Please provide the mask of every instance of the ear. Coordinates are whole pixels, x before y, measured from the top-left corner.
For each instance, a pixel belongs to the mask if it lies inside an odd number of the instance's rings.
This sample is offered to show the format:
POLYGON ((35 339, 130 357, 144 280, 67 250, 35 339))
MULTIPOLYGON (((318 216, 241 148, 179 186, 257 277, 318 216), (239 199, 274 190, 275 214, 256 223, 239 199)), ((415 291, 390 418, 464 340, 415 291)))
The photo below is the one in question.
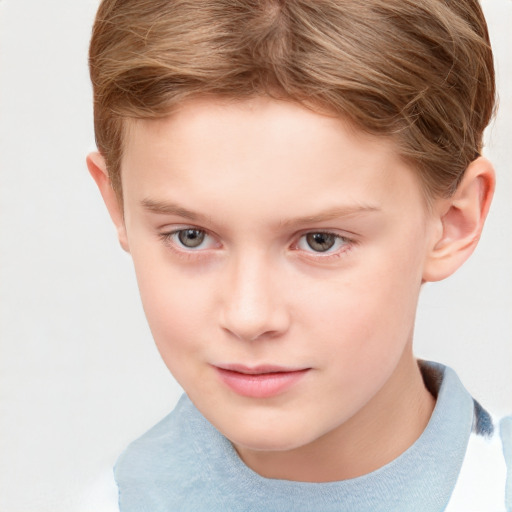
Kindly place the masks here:
POLYGON ((127 235, 122 206, 112 186, 107 170, 105 161, 102 155, 98 151, 88 155, 86 161, 90 173, 97 185, 117 231, 119 241, 121 246, 125 251, 129 252, 129 248, 127 235))
POLYGON ((463 178, 456 191, 450 198, 437 201, 434 208, 437 227, 431 243, 424 268, 423 281, 439 281, 453 274, 469 257, 477 246, 492 199, 495 183, 495 173, 492 165, 486 158, 479 157, 468 166, 463 178))

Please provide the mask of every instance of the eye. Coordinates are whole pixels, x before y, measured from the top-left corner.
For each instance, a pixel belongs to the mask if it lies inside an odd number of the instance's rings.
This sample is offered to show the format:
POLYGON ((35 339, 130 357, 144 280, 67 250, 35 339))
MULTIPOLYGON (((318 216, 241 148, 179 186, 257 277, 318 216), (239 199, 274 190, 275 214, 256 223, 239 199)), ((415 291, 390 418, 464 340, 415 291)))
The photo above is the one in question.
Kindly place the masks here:
POLYGON ((209 235, 206 231, 193 227, 184 228, 176 230, 169 233, 162 233, 160 236, 167 245, 172 248, 173 247, 178 250, 197 250, 195 251, 210 249, 216 247, 217 245, 213 237, 209 235))
POLYGON ((204 231, 196 229, 185 229, 179 231, 175 233, 179 241, 184 247, 191 248, 196 248, 200 246, 204 242, 206 235, 204 231))
POLYGON ((301 237, 297 245, 299 249, 311 252, 311 251, 319 253, 330 253, 335 252, 349 244, 349 241, 345 238, 339 235, 327 232, 310 232, 301 237))

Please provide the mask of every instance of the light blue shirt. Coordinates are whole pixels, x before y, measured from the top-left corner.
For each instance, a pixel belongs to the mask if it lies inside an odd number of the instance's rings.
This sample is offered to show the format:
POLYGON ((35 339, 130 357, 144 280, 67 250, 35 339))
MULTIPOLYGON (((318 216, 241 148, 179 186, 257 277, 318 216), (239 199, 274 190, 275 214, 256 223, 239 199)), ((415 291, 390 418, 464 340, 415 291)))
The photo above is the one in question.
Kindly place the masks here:
MULTIPOLYGON (((317 511, 358 512, 443 512, 447 506, 458 479, 471 435, 491 436, 495 433, 491 417, 467 392, 453 370, 435 363, 422 363, 422 369, 427 386, 437 397, 436 405, 426 429, 417 441, 400 456, 380 469, 361 477, 337 482, 309 483, 264 478, 254 472, 243 463, 230 442, 207 421, 184 394, 173 412, 126 449, 116 464, 115 475, 119 490, 120 512, 220 511, 285 512, 317 511)), ((512 499, 510 478, 512 457, 509 453, 508 501, 512 499)), ((503 443, 506 450, 512 451, 512 444, 510 440, 503 443)), ((505 496, 500 498, 504 510, 510 510, 511 502, 505 509, 505 496)))

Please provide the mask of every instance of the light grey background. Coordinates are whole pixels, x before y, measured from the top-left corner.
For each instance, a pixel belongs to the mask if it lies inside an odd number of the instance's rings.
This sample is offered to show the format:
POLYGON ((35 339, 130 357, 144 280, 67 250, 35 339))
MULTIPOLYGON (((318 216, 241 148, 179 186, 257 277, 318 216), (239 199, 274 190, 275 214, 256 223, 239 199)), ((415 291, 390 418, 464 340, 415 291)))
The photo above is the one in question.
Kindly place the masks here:
MULTIPOLYGON (((0 449, 0 511, 5 512, 101 512, 103 498, 95 482, 109 471, 121 449, 169 411, 181 392, 158 357, 143 316, 129 257, 120 250, 104 207, 85 166, 85 154, 94 149, 90 84, 87 71, 87 46, 97 0, 0 0, 0 449)), ((423 292, 417 326, 417 355, 454 366, 469 390, 486 406, 498 414, 512 411, 512 166, 511 161, 512 109, 512 2, 508 0, 484 1, 496 54, 501 101, 500 114, 488 133, 486 155, 494 161, 498 176, 497 194, 480 247, 464 268, 446 282, 428 285, 423 292)))

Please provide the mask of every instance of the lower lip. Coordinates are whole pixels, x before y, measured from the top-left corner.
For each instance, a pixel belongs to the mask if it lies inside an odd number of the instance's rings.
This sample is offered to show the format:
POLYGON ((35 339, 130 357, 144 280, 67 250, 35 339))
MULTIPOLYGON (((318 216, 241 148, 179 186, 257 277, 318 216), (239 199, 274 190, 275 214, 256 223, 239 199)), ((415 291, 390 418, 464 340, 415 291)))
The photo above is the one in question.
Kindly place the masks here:
POLYGON ((290 388, 303 378, 305 374, 309 371, 309 368, 304 370, 285 372, 279 372, 256 374, 246 374, 216 367, 216 369, 222 381, 232 390, 236 393, 243 396, 257 398, 268 398, 282 393, 290 388))

